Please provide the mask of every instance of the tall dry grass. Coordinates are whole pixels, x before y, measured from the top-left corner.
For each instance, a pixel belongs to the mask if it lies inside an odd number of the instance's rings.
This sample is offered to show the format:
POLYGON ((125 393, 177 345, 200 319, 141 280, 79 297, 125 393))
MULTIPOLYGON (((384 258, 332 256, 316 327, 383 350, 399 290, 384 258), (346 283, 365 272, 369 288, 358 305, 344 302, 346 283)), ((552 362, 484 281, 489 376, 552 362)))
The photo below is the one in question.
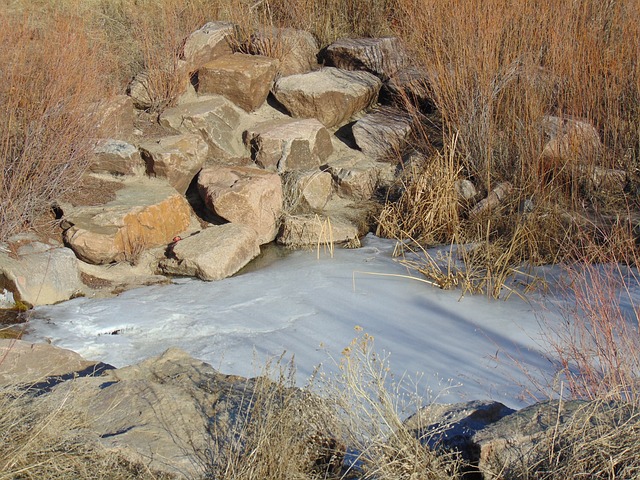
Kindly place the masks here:
POLYGON ((96 120, 93 116, 98 102, 108 94, 109 89, 103 81, 104 66, 100 53, 100 44, 89 35, 82 17, 55 11, 40 15, 26 11, 2 9, 0 13, 0 41, 3 46, 0 55, 2 78, 0 82, 0 240, 31 225, 49 206, 52 199, 64 192, 76 182, 86 166, 87 155, 93 145, 96 120))

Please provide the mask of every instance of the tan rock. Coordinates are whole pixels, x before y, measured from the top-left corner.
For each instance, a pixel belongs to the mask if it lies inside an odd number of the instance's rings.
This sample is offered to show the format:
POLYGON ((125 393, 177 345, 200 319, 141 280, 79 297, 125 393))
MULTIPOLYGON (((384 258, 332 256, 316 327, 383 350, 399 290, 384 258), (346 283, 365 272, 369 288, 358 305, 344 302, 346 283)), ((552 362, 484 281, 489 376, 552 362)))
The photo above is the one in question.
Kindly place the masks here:
POLYGON ((98 363, 94 361, 88 361, 73 351, 46 344, 36 344, 18 340, 10 340, 0 339, 0 385, 32 385, 45 380, 49 377, 60 377, 76 372, 89 371, 94 367, 98 368, 98 363))
POLYGON ((97 137, 108 138, 127 139, 132 135, 134 127, 134 107, 132 98, 126 95, 116 95, 102 101, 96 106, 95 117, 98 123, 97 137))
POLYGON ((291 216, 285 216, 277 240, 280 244, 294 248, 314 246, 331 245, 335 243, 357 242, 359 235, 359 228, 351 222, 346 219, 338 217, 331 217, 315 215, 295 215, 291 216))
POLYGON ((194 276, 206 281, 215 281, 231 276, 237 272, 260 253, 260 247, 256 231, 248 225, 229 223, 224 225, 212 226, 179 241, 173 247, 169 257, 161 261, 160 266, 163 273, 173 275, 194 276))
POLYGON ((582 163, 591 164, 594 156, 602 149, 602 146, 598 132, 591 124, 586 121, 572 118, 561 118, 553 116, 545 116, 542 123, 545 134, 550 138, 545 146, 542 155, 543 159, 548 159, 556 163, 582 163))
POLYGON ((308 72, 318 65, 317 56, 319 48, 317 42, 312 34, 306 31, 289 28, 264 27, 253 33, 244 48, 250 53, 272 57, 279 59, 278 76, 286 76, 308 72))
POLYGON ((198 177, 198 186, 200 193, 208 208, 229 222, 242 224, 250 226, 257 232, 260 244, 268 243, 275 239, 278 230, 279 222, 283 207, 283 192, 282 185, 279 175, 256 168, 242 167, 227 167, 222 166, 207 168, 201 171, 198 177))
POLYGON ((203 166, 208 154, 208 144, 198 134, 181 134, 162 138, 141 144, 139 148, 147 165, 147 170, 149 174, 165 178, 179 193, 184 194, 195 176, 203 166))
POLYGON ((79 258, 89 263, 102 264, 118 261, 133 260, 142 251, 148 248, 169 243, 174 236, 187 228, 190 222, 191 209, 184 197, 166 183, 152 179, 138 179, 123 182, 123 187, 116 192, 116 199, 104 205, 96 206, 65 207, 64 220, 72 226, 64 232, 65 241, 74 251, 79 258))
POLYGON ((336 126, 344 123, 356 113, 372 105, 376 100, 382 84, 378 78, 367 72, 351 72, 329 67, 320 70, 304 74, 283 77, 276 81, 273 92, 278 101, 296 118, 316 118, 328 127, 336 126))
POLYGON ((202 102, 187 103, 179 106, 167 109, 160 115, 160 124, 167 128, 171 128, 179 132, 199 134, 209 144, 209 158, 221 162, 232 163, 237 160, 249 157, 249 153, 242 141, 242 122, 245 114, 229 100, 221 96, 214 96, 202 102))
POLYGON ((92 160, 89 166, 90 171, 96 173, 108 173, 118 175, 140 175, 145 173, 145 165, 137 148, 129 143, 119 140, 108 139, 100 141, 93 150, 93 155, 92 160))
POLYGON ((82 284, 76 258, 73 252, 67 248, 55 248, 38 242, 37 244, 32 244, 21 247, 15 257, 0 251, 0 291, 5 289, 13 293, 14 298, 30 306, 52 304, 67 300, 78 294, 82 289, 82 284), (42 248, 33 248, 40 245, 42 248))
POLYGON ((316 119, 283 119, 264 122, 256 125, 247 130, 243 135, 245 143, 251 148, 253 158, 256 163, 263 168, 280 172, 318 167, 326 160, 333 151, 333 147, 330 134, 324 126, 316 119))
POLYGON ((331 174, 328 171, 312 170, 293 172, 285 177, 286 192, 285 205, 287 205, 287 211, 294 212, 304 211, 309 209, 314 210, 322 210, 331 198, 333 191, 333 182, 331 174))
POLYGON ((227 22, 218 21, 216 22, 208 22, 199 29, 190 34, 185 41, 180 56, 187 64, 190 71, 196 71, 203 65, 222 55, 227 55, 232 53, 232 44, 235 38, 236 28, 234 24, 227 22))
POLYGON ((350 158, 346 158, 329 163, 327 171, 331 174, 336 185, 338 194, 342 197, 357 201, 370 199, 373 195, 378 185, 379 173, 377 162, 355 155, 350 158))
POLYGON ((248 112, 254 111, 264 103, 270 91, 277 69, 279 60, 259 55, 250 55, 238 53, 231 55, 221 56, 201 67, 198 71, 198 94, 215 94, 224 96, 243 109, 248 112))

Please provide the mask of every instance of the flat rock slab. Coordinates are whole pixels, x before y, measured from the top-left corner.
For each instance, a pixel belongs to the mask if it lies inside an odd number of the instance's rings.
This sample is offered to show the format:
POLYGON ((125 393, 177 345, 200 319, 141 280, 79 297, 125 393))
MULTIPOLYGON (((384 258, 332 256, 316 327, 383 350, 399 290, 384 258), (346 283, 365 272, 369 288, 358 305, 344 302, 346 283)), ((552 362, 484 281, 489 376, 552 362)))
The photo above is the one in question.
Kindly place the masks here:
POLYGON ((107 139, 98 142, 93 151, 93 156, 88 170, 95 173, 107 173, 117 175, 140 175, 145 173, 145 164, 141 157, 137 148, 129 143, 121 140, 107 139))
POLYGON ((165 178, 179 193, 184 194, 195 176, 202 168, 208 155, 209 145, 197 134, 183 134, 165 137, 155 140, 142 143, 139 147, 146 164, 148 173, 153 176, 165 178))
POLYGON ((67 300, 78 294, 82 289, 82 284, 76 258, 72 250, 65 248, 54 248, 42 243, 37 242, 23 246, 18 250, 16 255, 0 252, 0 291, 5 289, 13 293, 14 299, 31 306, 52 304, 67 300))
POLYGON ((384 80, 388 79, 392 75, 399 69, 408 65, 407 54, 398 37, 382 37, 380 38, 339 39, 325 48, 320 55, 325 65, 348 70, 362 70, 370 72, 384 80))
POLYGON ((229 100, 222 96, 212 96, 205 100, 191 103, 187 103, 165 110, 160 116, 160 124, 167 128, 171 128, 178 132, 199 134, 209 144, 209 158, 216 161, 232 163, 236 160, 249 157, 249 153, 242 141, 242 122, 246 114, 229 100))
POLYGON ((89 263, 102 264, 133 259, 143 250, 169 243, 175 235, 185 230, 190 225, 191 209, 185 198, 172 187, 162 181, 144 178, 122 182, 122 188, 116 192, 116 199, 100 206, 64 207, 64 220, 71 225, 64 233, 65 243, 70 246, 79 258, 89 263))
POLYGON ((326 160, 333 151, 333 146, 330 134, 321 122, 315 119, 281 119, 260 123, 244 132, 244 141, 251 148, 253 160, 263 168, 283 173, 288 171, 306 169, 318 167, 326 160))
POLYGON ((7 385, 32 385, 43 382, 52 377, 64 377, 76 372, 89 372, 94 368, 98 368, 98 362, 88 361, 73 351, 46 344, 35 344, 19 340, 10 340, 0 339, 0 386, 7 385))
POLYGON ((222 55, 227 55, 232 53, 232 44, 235 38, 236 32, 236 27, 233 23, 220 21, 208 22, 199 29, 191 33, 185 41, 180 56, 181 59, 186 62, 187 68, 192 72, 196 71, 203 65, 222 55))
POLYGON ((256 168, 219 166, 203 169, 198 176, 198 187, 200 194, 208 208, 221 217, 230 222, 249 226, 257 232, 260 245, 274 240, 278 230, 279 222, 283 207, 283 192, 281 180, 278 174, 256 168))
POLYGON ((212 226, 194 235, 185 238, 175 243, 169 252, 169 257, 160 262, 161 271, 166 274, 197 277, 206 281, 214 281, 229 277, 237 272, 260 253, 260 246, 257 234, 251 227, 239 224, 229 223, 224 225, 212 226))
POLYGON ((287 216, 283 219, 282 226, 277 239, 277 242, 283 245, 294 248, 307 247, 320 247, 329 246, 335 243, 346 243, 358 240, 360 232, 358 226, 346 219, 335 217, 329 217, 317 215, 295 215, 291 216, 287 216))
POLYGON ((376 101, 382 82, 373 74, 362 71, 346 71, 331 67, 327 67, 320 70, 308 73, 283 77, 276 81, 273 92, 278 101, 296 118, 316 118, 328 127, 336 126, 344 123, 356 113, 370 106, 376 101))
POLYGON ((260 55, 237 54, 222 56, 202 66, 198 71, 198 94, 215 94, 224 96, 243 109, 248 112, 254 111, 264 103, 272 86, 277 70, 278 60, 273 58, 260 55))
POLYGON ((401 151, 412 131, 412 119, 407 113, 396 108, 390 107, 380 107, 365 115, 353 125, 352 130, 356 143, 362 152, 369 157, 376 160, 392 157, 401 158, 401 151))
POLYGON ((265 26, 254 32, 242 48, 252 54, 264 55, 277 58, 279 62, 277 75, 282 77, 297 74, 305 73, 313 69, 318 64, 317 59, 319 48, 315 37, 307 31, 288 28, 269 27, 265 26))

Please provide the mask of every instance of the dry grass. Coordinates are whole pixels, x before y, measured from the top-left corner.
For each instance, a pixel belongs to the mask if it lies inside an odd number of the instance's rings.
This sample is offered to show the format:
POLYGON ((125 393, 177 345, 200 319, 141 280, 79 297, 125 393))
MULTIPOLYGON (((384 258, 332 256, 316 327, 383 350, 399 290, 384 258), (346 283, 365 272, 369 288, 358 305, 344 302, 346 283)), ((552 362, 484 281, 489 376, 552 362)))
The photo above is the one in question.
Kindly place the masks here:
POLYGON ((74 412, 67 408, 64 402, 55 404, 44 397, 32 397, 28 391, 8 386, 0 386, 0 479, 61 479, 86 478, 110 480, 144 479, 153 480, 167 479, 172 477, 154 474, 143 466, 128 463, 99 445, 96 438, 92 443, 87 443, 87 435, 82 435, 82 412, 74 412))

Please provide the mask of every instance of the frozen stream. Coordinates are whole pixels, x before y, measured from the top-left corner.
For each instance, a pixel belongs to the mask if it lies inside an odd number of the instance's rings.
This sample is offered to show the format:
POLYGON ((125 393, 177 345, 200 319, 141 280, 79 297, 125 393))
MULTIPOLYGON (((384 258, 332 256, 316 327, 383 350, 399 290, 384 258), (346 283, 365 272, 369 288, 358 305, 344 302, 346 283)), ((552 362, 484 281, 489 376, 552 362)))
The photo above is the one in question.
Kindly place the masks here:
POLYGON ((293 252, 261 267, 219 282, 208 283, 182 278, 171 285, 139 288, 108 299, 79 298, 58 305, 36 308, 26 339, 32 341, 49 341, 56 345, 74 350, 90 359, 100 360, 118 367, 134 363, 162 352, 170 346, 180 347, 225 373, 251 376, 259 373, 266 359, 283 354, 294 355, 301 385, 322 362, 328 370, 334 369, 333 361, 358 333, 354 329, 357 325, 374 337, 376 352, 389 352, 392 371, 397 375, 424 372, 420 385, 437 393, 447 384, 457 385, 441 400, 453 401, 491 398, 515 407, 530 403, 530 399, 521 399, 522 385, 527 383, 522 368, 534 374, 541 372, 552 373, 552 366, 542 353, 539 319, 540 309, 514 295, 507 301, 494 301, 482 296, 467 296, 461 300, 459 291, 443 291, 416 280, 370 273, 407 274, 407 270, 391 257, 395 243, 370 236, 364 240, 362 248, 353 250, 336 249, 334 257, 307 251, 293 252), (520 366, 509 360, 510 356, 518 359, 520 366))

